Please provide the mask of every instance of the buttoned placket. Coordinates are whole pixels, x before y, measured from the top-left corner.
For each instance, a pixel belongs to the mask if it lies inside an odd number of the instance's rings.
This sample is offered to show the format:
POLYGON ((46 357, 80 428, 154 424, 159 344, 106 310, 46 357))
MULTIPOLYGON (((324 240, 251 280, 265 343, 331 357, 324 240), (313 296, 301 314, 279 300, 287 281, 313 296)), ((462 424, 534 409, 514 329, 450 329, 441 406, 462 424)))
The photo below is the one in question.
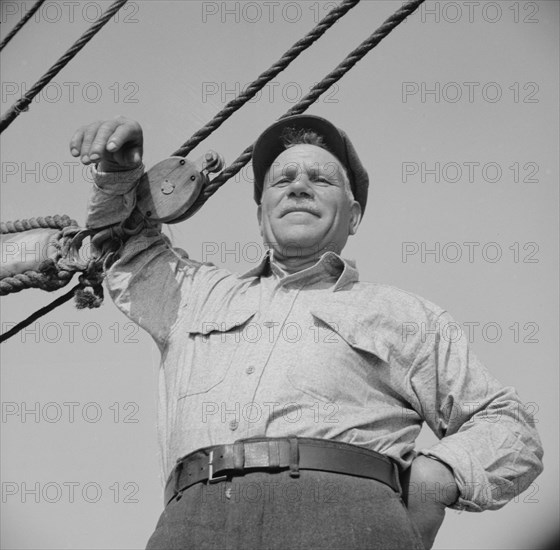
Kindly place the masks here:
POLYGON ((294 284, 289 276, 281 279, 271 274, 261 286, 261 310, 251 321, 245 329, 255 327, 254 333, 251 337, 247 331, 243 335, 244 341, 234 359, 232 368, 224 382, 230 389, 228 396, 229 408, 239 410, 239 417, 235 420, 231 420, 228 426, 231 431, 237 431, 240 438, 264 435, 264 430, 266 425, 267 411, 263 409, 263 404, 255 401, 259 386, 275 347, 282 333, 282 329, 289 317, 301 288, 300 284, 294 284))

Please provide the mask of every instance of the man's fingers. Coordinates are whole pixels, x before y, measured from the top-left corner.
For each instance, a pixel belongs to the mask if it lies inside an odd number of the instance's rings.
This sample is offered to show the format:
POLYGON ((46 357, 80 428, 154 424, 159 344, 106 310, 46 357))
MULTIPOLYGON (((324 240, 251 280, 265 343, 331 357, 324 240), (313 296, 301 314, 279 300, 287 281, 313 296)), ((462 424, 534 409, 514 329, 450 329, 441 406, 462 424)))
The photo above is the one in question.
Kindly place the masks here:
POLYGON ((141 126, 137 122, 125 119, 115 130, 113 134, 109 137, 106 148, 112 154, 116 161, 123 166, 131 167, 140 165, 142 161, 143 147, 143 138, 141 126))
POLYGON ((106 150, 115 151, 120 147, 109 148, 107 143, 113 143, 109 140, 112 140, 116 129, 118 130, 120 123, 116 120, 104 121, 97 129, 95 136, 90 146, 88 154, 90 161, 96 161, 103 157, 106 153, 106 150))
POLYGON ((98 163, 102 161, 108 166, 119 166, 126 169, 140 165, 142 161, 143 145, 142 127, 136 122, 122 117, 117 117, 111 120, 94 122, 77 130, 70 141, 70 149, 73 156, 81 158, 82 163, 87 165, 94 162, 98 163))
POLYGON ((73 135, 70 141, 70 150, 71 154, 75 157, 80 156, 82 143, 85 131, 85 127, 80 127, 73 135))
POLYGON ((114 129, 113 133, 109 138, 106 147, 108 151, 115 152, 122 148, 126 144, 130 144, 130 146, 139 148, 140 152, 141 152, 143 138, 142 137, 142 131, 140 125, 134 121, 123 119, 115 119, 120 122, 114 129))
POLYGON ((80 151, 81 162, 85 164, 89 164, 93 161, 90 158, 90 154, 92 145, 96 137, 98 130, 103 122, 99 121, 86 126, 83 132, 83 136, 80 151))

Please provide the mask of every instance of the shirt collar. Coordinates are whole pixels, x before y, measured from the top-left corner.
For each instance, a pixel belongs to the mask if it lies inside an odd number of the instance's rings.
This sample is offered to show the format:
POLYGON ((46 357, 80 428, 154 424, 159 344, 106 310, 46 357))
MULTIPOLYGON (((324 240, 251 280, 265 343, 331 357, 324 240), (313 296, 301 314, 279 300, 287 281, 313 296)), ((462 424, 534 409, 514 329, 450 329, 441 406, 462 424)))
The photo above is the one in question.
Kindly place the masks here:
POLYGON ((314 265, 299 272, 292 274, 285 273, 274 261, 273 250, 269 249, 263 256, 259 263, 253 268, 241 275, 241 278, 260 277, 272 272, 278 279, 285 280, 286 283, 300 281, 308 284, 316 280, 324 280, 328 278, 334 278, 336 281, 333 287, 333 291, 336 291, 351 283, 359 281, 359 275, 354 261, 345 259, 334 252, 330 251, 324 253, 314 265))

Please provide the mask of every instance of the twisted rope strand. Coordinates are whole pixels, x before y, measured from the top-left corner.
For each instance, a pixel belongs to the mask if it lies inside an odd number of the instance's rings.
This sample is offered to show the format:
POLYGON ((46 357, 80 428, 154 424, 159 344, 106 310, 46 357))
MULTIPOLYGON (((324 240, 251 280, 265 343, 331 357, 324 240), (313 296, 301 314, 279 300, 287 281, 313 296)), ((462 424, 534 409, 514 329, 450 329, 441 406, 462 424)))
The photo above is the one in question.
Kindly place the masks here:
POLYGON ((0 133, 4 131, 22 111, 26 110, 33 99, 70 61, 93 37, 128 0, 116 0, 88 30, 83 34, 33 86, 23 97, 16 101, 2 117, 0 123, 0 133))
MULTIPOLYGON (((302 113, 336 82, 342 78, 347 72, 395 28, 416 10, 425 0, 410 0, 388 18, 384 22, 373 34, 355 49, 332 71, 317 84, 293 107, 281 116, 279 120, 293 115, 302 113)), ((238 158, 207 185, 189 210, 193 212, 197 210, 225 183, 236 174, 251 160, 253 145, 246 148, 238 158)))
POLYGON ((296 58, 316 41, 331 27, 350 10, 358 4, 360 0, 344 0, 334 8, 304 37, 297 42, 277 61, 250 84, 248 88, 231 101, 208 123, 189 138, 172 156, 186 156, 200 143, 213 132, 234 113, 257 94, 265 85, 286 68, 296 58))
POLYGON ((12 30, 0 44, 0 52, 4 48, 19 31, 25 24, 35 13, 46 0, 37 0, 31 8, 12 30))
POLYGON ((41 217, 5 222, 0 222, 0 233, 2 234, 15 233, 39 228, 56 229, 62 229, 66 227, 73 226, 77 227, 77 222, 66 215, 56 215, 54 216, 41 217))
MULTIPOLYGON (((48 291, 56 290, 68 284, 78 267, 60 266, 52 259, 46 259, 39 267, 37 271, 31 270, 11 276, 5 277, 0 280, 0 296, 18 292, 27 288, 37 288, 48 291)), ((78 229, 77 222, 66 215, 54 215, 56 216, 39 217, 0 223, 0 233, 6 235, 36 229, 57 229, 64 232, 61 236, 62 241, 67 240, 73 231, 78 229), (65 237, 64 230, 69 233, 65 237)))
POLYGON ((47 291, 53 291, 66 286, 75 273, 63 270, 57 270, 53 262, 52 264, 43 266, 48 270, 44 272, 28 270, 24 273, 4 278, 0 281, 0 296, 4 296, 12 293, 16 293, 29 288, 36 288, 47 291))

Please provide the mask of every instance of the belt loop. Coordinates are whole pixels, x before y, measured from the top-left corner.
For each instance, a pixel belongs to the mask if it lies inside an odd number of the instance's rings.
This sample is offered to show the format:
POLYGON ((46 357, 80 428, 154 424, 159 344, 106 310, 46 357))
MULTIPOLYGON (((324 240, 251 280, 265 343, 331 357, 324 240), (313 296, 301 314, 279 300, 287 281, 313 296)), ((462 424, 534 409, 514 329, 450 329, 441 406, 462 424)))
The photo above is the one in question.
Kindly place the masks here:
POLYGON ((233 445, 233 466, 234 470, 239 471, 243 471, 245 463, 245 456, 244 441, 235 441, 233 445))
POLYGON ((289 437, 289 473, 290 477, 296 478, 300 476, 299 467, 299 454, 298 441, 297 437, 289 437))
POLYGON ((184 465, 184 460, 179 460, 181 461, 178 461, 174 469, 174 484, 173 491, 174 493, 173 498, 175 498, 180 492, 180 483, 181 473, 183 469, 184 465))
POLYGON ((278 440, 274 439, 273 440, 269 440, 268 444, 269 466, 272 468, 276 469, 280 467, 280 457, 279 444, 278 440))
POLYGON ((401 497, 403 494, 403 488, 401 482, 400 474, 400 470, 398 465, 397 463, 392 461, 392 469, 393 481, 396 487, 396 491, 401 497))

